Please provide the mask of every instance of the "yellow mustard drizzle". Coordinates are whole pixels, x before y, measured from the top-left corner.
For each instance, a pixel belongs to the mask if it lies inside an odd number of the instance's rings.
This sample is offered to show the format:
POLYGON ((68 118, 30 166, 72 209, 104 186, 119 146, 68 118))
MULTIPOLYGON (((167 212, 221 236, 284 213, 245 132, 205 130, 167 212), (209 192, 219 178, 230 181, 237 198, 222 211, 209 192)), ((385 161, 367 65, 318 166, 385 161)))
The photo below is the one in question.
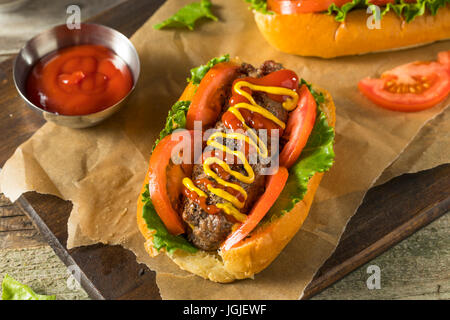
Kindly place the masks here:
MULTIPOLYGON (((297 93, 293 90, 287 88, 281 87, 264 86, 252 84, 246 81, 240 81, 235 84, 234 89, 235 91, 246 98, 250 101, 252 105, 258 107, 270 115, 270 117, 274 117, 278 121, 282 122, 271 114, 271 113, 257 104, 256 103, 251 95, 240 88, 245 87, 249 88, 253 91, 260 91, 272 94, 285 96, 289 96, 292 98, 284 101, 282 105, 284 109, 288 111, 292 111, 297 105, 299 97, 297 93)), ((264 115, 266 113, 261 113, 264 115)))
POLYGON ((246 220, 247 217, 248 216, 242 213, 234 207, 233 206, 232 204, 226 202, 224 203, 220 203, 216 204, 217 207, 225 211, 226 214, 231 215, 237 220, 240 222, 242 222, 246 220))
MULTIPOLYGON (((244 153, 238 150, 231 150, 226 146, 216 140, 217 138, 228 139, 233 139, 243 141, 254 147, 260 156, 267 159, 268 155, 267 145, 261 141, 255 131, 248 127, 239 109, 246 109, 260 114, 284 129, 287 125, 264 108, 257 104, 252 95, 243 90, 242 87, 246 87, 254 91, 258 91, 291 97, 282 103, 284 110, 291 111, 296 107, 299 97, 297 93, 293 90, 281 87, 264 86, 252 84, 246 81, 239 81, 234 85, 233 90, 247 99, 250 103, 242 102, 230 107, 228 111, 235 115, 242 125, 252 138, 247 135, 235 132, 230 133, 218 132, 213 133, 207 140, 207 145, 237 157, 242 163, 247 174, 246 176, 239 172, 232 170, 226 162, 216 157, 210 157, 206 158, 203 164, 204 173, 223 186, 229 187, 241 193, 245 200, 242 202, 225 190, 208 185, 209 192, 229 202, 215 204, 217 207, 240 222, 246 221, 247 216, 238 210, 244 207, 247 196, 247 192, 240 185, 226 181, 218 176, 210 167, 213 163, 222 167, 224 171, 230 174, 238 180, 244 183, 249 184, 253 183, 255 178, 255 174, 244 153)), ((186 188, 197 193, 201 197, 206 197, 206 194, 200 189, 196 187, 190 178, 184 178, 182 182, 186 188)))
POLYGON ((192 180, 190 178, 185 177, 182 181, 183 185, 189 190, 196 193, 201 197, 207 197, 206 193, 203 192, 200 188, 196 187, 192 180))

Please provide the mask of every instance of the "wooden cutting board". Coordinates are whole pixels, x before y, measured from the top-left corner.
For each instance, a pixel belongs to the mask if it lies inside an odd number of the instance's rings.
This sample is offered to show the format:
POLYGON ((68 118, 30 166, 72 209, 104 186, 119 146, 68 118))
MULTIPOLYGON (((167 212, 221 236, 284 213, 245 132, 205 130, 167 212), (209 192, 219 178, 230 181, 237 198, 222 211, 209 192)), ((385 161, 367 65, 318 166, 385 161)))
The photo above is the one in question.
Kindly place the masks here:
MULTIPOLYGON (((443 165, 433 169, 418 173, 400 176, 380 186, 370 189, 358 211, 349 223, 334 254, 324 264, 306 290, 304 298, 311 297, 358 267, 364 264, 408 236, 450 210, 450 165, 443 165)), ((92 299, 160 299, 159 292, 155 282, 155 274, 142 264, 138 264, 133 253, 118 246, 95 245, 66 250, 67 224, 72 204, 56 197, 29 192, 22 196, 18 202, 58 255, 67 266, 71 266, 81 273, 81 284, 92 299)), ((0 146, 0 166, 2 166, 20 144, 29 138, 44 122, 37 113, 32 112, 17 95, 12 78, 12 60, 7 60, 0 64, 0 131, 2 135, 2 142, 0 146)), ((128 36, 132 35, 153 13, 165 0, 129 0, 89 20, 89 22, 101 23, 114 28, 128 36)))

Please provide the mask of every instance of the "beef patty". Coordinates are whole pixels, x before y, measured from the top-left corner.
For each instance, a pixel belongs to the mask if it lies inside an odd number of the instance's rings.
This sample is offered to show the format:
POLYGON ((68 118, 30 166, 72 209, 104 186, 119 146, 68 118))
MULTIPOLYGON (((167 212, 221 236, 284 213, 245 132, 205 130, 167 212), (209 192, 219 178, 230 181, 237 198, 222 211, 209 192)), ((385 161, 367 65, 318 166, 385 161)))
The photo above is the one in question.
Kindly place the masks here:
MULTIPOLYGON (((217 250, 221 244, 226 238, 231 231, 235 221, 227 215, 221 211, 217 214, 208 214, 198 205, 188 198, 184 197, 182 217, 185 222, 189 225, 188 230, 188 238, 194 245, 203 250, 217 250)), ((265 185, 265 175, 261 175, 264 165, 259 162, 255 164, 250 164, 255 174, 255 181, 251 184, 246 184, 230 176, 228 181, 240 185, 247 193, 247 198, 244 207, 239 211, 243 213, 248 213, 256 201, 264 191, 265 185)), ((261 106, 269 111, 282 121, 287 123, 288 113, 283 107, 281 103, 270 99, 265 93, 259 92, 254 92, 253 96, 256 102, 261 106)), ((239 71, 241 77, 262 77, 272 72, 283 69, 282 65, 271 61, 266 61, 258 69, 248 64, 242 64, 239 71)), ((203 186, 197 186, 201 189, 208 195, 207 205, 214 205, 218 203, 222 203, 226 200, 215 195, 210 192, 203 186)), ((193 169, 192 180, 205 178, 214 181, 205 174, 202 165, 196 164, 193 169)), ((242 164, 237 163, 230 165, 231 169, 247 175, 242 164)), ((235 150, 238 149, 236 145, 238 142, 232 139, 225 139, 221 142, 227 145, 235 150)), ((229 90, 229 96, 225 99, 222 108, 222 114, 229 108, 228 102, 231 95, 231 90, 229 90)), ((220 120, 215 125, 215 130, 224 132, 226 128, 220 120)))

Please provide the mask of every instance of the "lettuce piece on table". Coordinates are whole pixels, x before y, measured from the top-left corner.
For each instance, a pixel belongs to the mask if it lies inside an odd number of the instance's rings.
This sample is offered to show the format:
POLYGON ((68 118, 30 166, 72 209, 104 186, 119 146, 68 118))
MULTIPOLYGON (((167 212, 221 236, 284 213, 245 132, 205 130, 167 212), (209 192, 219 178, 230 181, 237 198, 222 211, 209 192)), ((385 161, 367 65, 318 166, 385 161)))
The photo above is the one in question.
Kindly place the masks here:
POLYGON ((171 28, 181 28, 186 27, 190 30, 193 30, 196 21, 202 18, 207 18, 216 21, 219 19, 212 13, 211 9, 212 3, 208 0, 201 0, 201 2, 195 2, 187 5, 182 8, 171 17, 158 24, 154 25, 154 29, 171 28))
POLYGON ((36 294, 29 286, 22 284, 11 277, 7 274, 5 274, 2 284, 2 300, 55 300, 57 296, 53 295, 44 295, 36 294))

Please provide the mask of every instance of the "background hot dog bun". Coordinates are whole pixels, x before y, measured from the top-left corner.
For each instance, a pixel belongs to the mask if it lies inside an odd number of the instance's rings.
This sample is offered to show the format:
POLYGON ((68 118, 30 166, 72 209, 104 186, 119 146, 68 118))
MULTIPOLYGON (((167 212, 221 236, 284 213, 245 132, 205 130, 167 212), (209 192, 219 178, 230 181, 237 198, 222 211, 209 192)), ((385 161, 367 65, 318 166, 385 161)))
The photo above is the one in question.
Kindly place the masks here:
POLYGON ((316 56, 324 58, 329 58, 346 55, 353 55, 411 47, 446 39, 450 39, 450 6, 448 5, 439 10, 434 17, 429 12, 417 17, 409 23, 404 22, 392 11, 386 13, 381 20, 381 29, 368 29, 366 20, 371 16, 364 10, 360 9, 349 12, 344 23, 337 22, 333 16, 321 13, 295 14, 286 15, 276 14, 265 14, 254 11, 255 20, 258 27, 265 38, 271 45, 279 50, 287 53, 305 56, 316 56))
MULTIPOLYGON (((301 227, 309 212, 317 188, 324 173, 317 173, 309 180, 308 190, 303 200, 297 203, 292 210, 264 227, 255 229, 248 238, 241 242, 235 247, 225 252, 208 252, 200 250, 195 253, 190 253, 180 250, 175 251, 172 255, 168 255, 180 268, 215 282, 227 283, 239 279, 249 278, 266 268, 279 254, 301 227)), ((159 254, 153 247, 152 234, 147 227, 142 215, 143 203, 140 195, 137 206, 137 221, 139 229, 144 237, 146 251, 152 256, 159 254)), ((323 93, 326 101, 321 105, 322 111, 326 114, 329 124, 334 127, 335 121, 335 107, 331 96, 327 91, 313 86, 315 90, 323 93)), ((195 87, 189 83, 179 100, 190 100, 195 92, 195 87)), ((146 175, 141 194, 143 193, 145 186, 148 182, 148 173, 146 175)))

